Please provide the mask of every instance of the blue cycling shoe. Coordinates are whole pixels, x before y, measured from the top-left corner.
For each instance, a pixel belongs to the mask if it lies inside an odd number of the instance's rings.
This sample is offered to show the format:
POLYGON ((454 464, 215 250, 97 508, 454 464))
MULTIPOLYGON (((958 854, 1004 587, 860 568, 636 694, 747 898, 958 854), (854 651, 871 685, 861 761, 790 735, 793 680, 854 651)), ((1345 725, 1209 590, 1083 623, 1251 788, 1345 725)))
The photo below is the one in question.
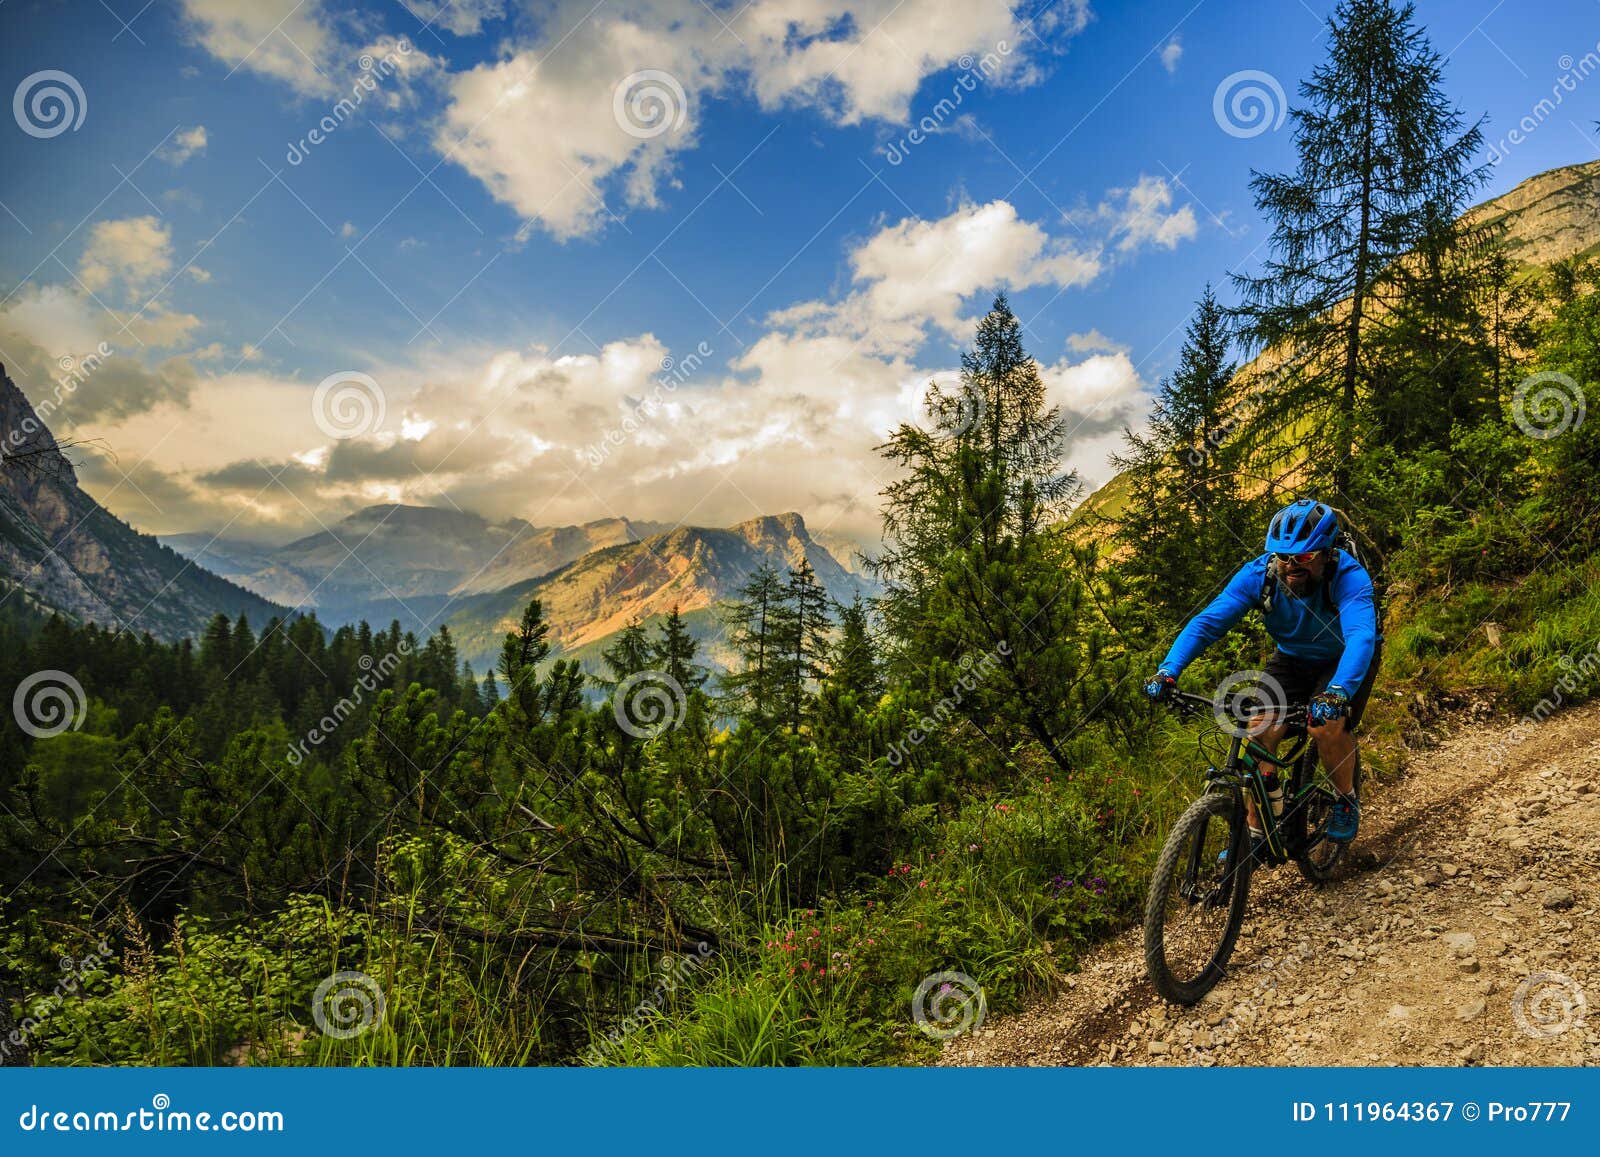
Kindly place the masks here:
POLYGON ((1326 837, 1332 842, 1347 843, 1354 839, 1358 832, 1360 811, 1358 798, 1354 795, 1341 794, 1337 796, 1325 830, 1326 837))

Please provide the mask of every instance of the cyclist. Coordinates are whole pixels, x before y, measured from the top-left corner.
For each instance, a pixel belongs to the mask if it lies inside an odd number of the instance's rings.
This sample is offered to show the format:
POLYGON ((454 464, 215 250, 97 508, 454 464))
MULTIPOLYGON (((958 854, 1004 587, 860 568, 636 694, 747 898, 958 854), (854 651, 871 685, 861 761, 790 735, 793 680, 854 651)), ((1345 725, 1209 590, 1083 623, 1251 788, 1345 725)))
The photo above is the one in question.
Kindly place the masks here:
MULTIPOLYGON (((1216 598, 1185 625, 1157 672, 1145 683, 1145 693, 1158 701, 1171 692, 1184 668, 1207 647, 1218 640, 1252 608, 1261 610, 1277 651, 1266 665, 1263 686, 1279 707, 1305 706, 1307 726, 1337 794, 1325 833, 1330 840, 1348 842, 1357 835, 1360 808, 1353 786, 1359 751, 1353 732, 1364 710, 1378 665, 1380 637, 1371 578, 1358 560, 1336 545, 1340 534, 1339 513, 1319 501, 1304 498, 1283 508, 1270 522, 1265 544, 1266 553, 1244 565, 1216 598)), ((1274 752, 1290 730, 1283 723, 1269 723, 1256 735, 1258 743, 1274 752)), ((1248 818, 1252 839, 1264 838, 1253 802, 1247 794, 1248 818)), ((1263 763, 1261 770, 1271 784, 1276 768, 1263 763)))

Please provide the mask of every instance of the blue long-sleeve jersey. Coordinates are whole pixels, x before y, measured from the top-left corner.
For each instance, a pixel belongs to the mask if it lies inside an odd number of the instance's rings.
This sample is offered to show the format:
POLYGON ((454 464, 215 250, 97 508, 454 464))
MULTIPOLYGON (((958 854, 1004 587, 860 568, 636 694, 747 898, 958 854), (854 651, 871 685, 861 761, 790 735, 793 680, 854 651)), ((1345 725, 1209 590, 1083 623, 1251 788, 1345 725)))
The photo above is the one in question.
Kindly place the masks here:
MULTIPOLYGON (((1265 616, 1265 626, 1282 654, 1319 662, 1338 661, 1330 684, 1353 696, 1367 674, 1379 637, 1372 581, 1364 567, 1347 552, 1340 550, 1332 573, 1324 578, 1328 590, 1314 589, 1303 599, 1293 595, 1282 581, 1276 583, 1271 608, 1265 616)), ((1221 638, 1251 609, 1259 609, 1271 556, 1265 554, 1246 564, 1235 574, 1221 593, 1188 622, 1173 644, 1161 668, 1176 676, 1207 647, 1221 638)))

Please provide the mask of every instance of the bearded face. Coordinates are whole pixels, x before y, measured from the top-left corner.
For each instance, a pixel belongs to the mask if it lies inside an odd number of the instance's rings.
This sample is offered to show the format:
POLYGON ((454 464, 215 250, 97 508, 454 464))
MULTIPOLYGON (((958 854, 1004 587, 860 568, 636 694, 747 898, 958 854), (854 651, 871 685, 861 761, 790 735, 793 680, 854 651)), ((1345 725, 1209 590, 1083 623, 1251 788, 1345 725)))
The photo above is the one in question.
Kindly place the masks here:
POLYGON ((1280 581, 1298 598, 1304 598, 1323 577, 1328 564, 1328 553, 1320 550, 1308 558, 1302 555, 1277 557, 1277 564, 1280 581))

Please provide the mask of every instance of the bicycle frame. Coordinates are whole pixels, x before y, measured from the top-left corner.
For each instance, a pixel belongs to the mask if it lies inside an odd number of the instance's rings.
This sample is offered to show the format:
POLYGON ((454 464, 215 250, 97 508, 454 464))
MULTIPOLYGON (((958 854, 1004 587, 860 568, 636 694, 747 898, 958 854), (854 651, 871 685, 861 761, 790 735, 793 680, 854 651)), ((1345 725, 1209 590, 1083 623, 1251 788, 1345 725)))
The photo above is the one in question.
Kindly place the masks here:
MULTIPOLYGON (((1208 789, 1250 793, 1265 836, 1264 859, 1273 864, 1282 864, 1305 849, 1288 847, 1280 817, 1273 811, 1261 767, 1263 761, 1279 769, 1280 778, 1311 752, 1311 738, 1303 729, 1287 753, 1273 753, 1250 734, 1230 731, 1231 741, 1227 757, 1222 766, 1209 765, 1206 774, 1208 789)), ((1201 708, 1212 709, 1211 700, 1178 691, 1173 705, 1184 714, 1197 713, 1201 708)), ((1284 815, 1316 789, 1313 777, 1306 775, 1291 799, 1285 783, 1284 815)), ((1284 721, 1291 724, 1303 723, 1303 711, 1286 712, 1284 721)), ((1198 879, 1200 865, 1194 862, 1186 875, 1186 885, 1198 879)), ((1242 855, 1246 849, 1230 849, 1230 856, 1242 855)), ((1199 857, 1198 846, 1192 856, 1199 857)))
MULTIPOLYGON (((1207 783, 1226 790, 1248 791, 1255 805, 1256 814, 1264 832, 1266 857, 1270 863, 1285 863, 1298 849, 1288 848, 1279 814, 1273 810, 1261 766, 1264 761, 1279 769, 1280 780, 1308 751, 1311 742, 1309 736, 1301 734, 1287 754, 1274 754, 1253 737, 1234 735, 1224 767, 1207 767, 1207 783)), ((1284 815, 1299 801, 1315 790, 1309 776, 1293 797, 1289 798, 1286 784, 1282 802, 1284 815)))

